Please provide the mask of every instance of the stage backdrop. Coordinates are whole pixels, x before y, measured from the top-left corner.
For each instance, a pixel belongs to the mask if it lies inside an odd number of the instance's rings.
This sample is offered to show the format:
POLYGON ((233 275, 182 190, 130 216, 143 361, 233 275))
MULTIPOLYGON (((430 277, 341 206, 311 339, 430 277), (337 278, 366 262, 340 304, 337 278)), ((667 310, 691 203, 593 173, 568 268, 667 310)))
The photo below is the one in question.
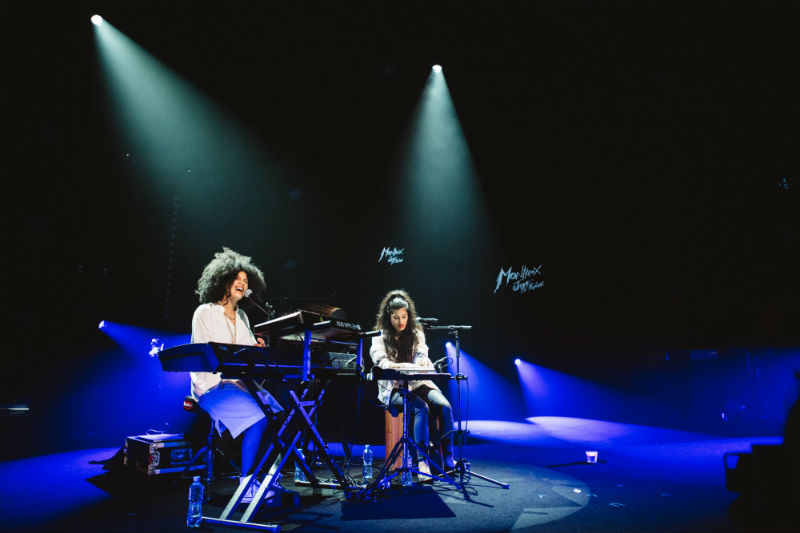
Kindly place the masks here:
MULTIPOLYGON (((350 319, 370 330, 382 294, 397 287, 411 292, 421 315, 474 328, 460 338, 463 351, 511 388, 520 386, 515 358, 578 375, 595 377, 679 351, 797 346, 798 316, 797 96, 792 35, 782 4, 749 6, 744 2, 614 8, 587 2, 475 2, 462 5, 379 2, 234 2, 233 7, 169 1, 102 4, 105 26, 91 26, 86 3, 16 2, 4 7, 4 58, 10 74, 4 86, 3 199, 4 274, 18 286, 2 314, 13 383, 3 394, 4 402, 39 401, 42 390, 81 391, 81 380, 61 379, 82 369, 105 368, 108 338, 96 328, 101 319, 173 335, 188 333, 196 299, 193 290, 204 264, 225 245, 253 258, 267 278, 267 298, 281 314, 314 302, 342 307, 350 319), (14 20, 35 19, 36 31, 14 20)), ((428 335, 434 357, 446 355, 447 334, 428 335)), ((491 415, 490 403, 474 402, 474 414, 491 415)), ((115 390, 137 395, 135 377, 115 390)))

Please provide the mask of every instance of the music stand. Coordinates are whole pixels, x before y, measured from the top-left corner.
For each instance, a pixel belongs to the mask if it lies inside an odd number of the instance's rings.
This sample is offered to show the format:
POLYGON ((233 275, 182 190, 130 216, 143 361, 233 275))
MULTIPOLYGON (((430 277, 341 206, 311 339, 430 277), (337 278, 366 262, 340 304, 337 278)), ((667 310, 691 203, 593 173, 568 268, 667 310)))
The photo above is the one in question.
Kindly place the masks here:
POLYGON ((473 326, 455 325, 448 326, 433 326, 426 328, 429 330, 435 330, 446 331, 455 337, 456 357, 456 373, 452 378, 456 380, 457 390, 456 407, 458 428, 455 432, 457 437, 457 447, 458 451, 454 469, 447 472, 449 474, 454 473, 458 473, 460 482, 463 484, 466 475, 473 476, 498 485, 505 489, 509 489, 509 484, 495 480, 486 476, 473 472, 470 467, 470 463, 464 458, 463 451, 464 442, 467 430, 462 428, 462 422, 460 401, 461 395, 461 382, 468 379, 468 377, 460 373, 460 347, 459 330, 470 330, 473 326))

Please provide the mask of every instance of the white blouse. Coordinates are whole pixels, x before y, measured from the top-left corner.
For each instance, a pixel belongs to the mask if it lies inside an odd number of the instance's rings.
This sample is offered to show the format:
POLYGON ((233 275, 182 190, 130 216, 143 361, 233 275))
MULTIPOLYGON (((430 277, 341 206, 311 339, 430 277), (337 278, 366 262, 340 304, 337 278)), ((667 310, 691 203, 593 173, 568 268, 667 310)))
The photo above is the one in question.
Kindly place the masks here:
MULTIPOLYGON (((235 325, 225 316, 223 306, 213 303, 207 303, 199 306, 195 311, 193 317, 191 343, 198 343, 217 342, 244 345, 256 345, 256 340, 250 329, 249 320, 246 314, 240 307, 237 311, 237 319, 235 325)), ((217 373, 203 372, 191 372, 192 395, 197 399, 209 390, 217 386, 221 381, 221 375, 217 373)))
MULTIPOLYGON (((370 349, 370 355, 375 365, 385 369, 390 368, 392 363, 388 356, 382 335, 373 337, 370 349)), ((384 406, 389 404, 392 389, 400 386, 402 382, 389 380, 378 380, 378 398, 384 406)), ((416 365, 420 365, 420 359, 428 357, 429 349, 426 343, 424 333, 419 329, 416 334, 417 336, 417 344, 414 355, 412 359, 412 364, 416 365)), ((422 381, 411 381, 409 385, 411 390, 424 385, 436 390, 440 390, 432 381, 428 380, 422 381)), ((433 368, 431 364, 425 368, 433 368)))

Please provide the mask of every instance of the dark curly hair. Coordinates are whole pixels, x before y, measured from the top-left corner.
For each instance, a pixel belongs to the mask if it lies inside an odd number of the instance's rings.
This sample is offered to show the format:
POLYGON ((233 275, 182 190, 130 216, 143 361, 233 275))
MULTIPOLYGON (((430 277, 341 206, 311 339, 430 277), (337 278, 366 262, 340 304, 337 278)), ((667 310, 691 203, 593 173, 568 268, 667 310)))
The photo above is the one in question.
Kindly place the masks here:
POLYGON ((422 330, 417 321, 417 314, 414 302, 406 291, 398 289, 388 292, 380 303, 374 330, 382 330, 382 335, 389 359, 394 362, 412 362, 417 343, 417 331, 422 330), (408 319, 406 327, 396 339, 394 327, 391 322, 391 314, 402 307, 408 311, 408 319))
POLYGON ((223 251, 216 253, 213 260, 206 265, 198 282, 195 292, 199 297, 200 303, 216 303, 229 296, 228 288, 242 270, 247 274, 249 288, 257 295, 263 295, 266 285, 262 271, 251 262, 251 258, 237 253, 227 247, 223 247, 223 251))

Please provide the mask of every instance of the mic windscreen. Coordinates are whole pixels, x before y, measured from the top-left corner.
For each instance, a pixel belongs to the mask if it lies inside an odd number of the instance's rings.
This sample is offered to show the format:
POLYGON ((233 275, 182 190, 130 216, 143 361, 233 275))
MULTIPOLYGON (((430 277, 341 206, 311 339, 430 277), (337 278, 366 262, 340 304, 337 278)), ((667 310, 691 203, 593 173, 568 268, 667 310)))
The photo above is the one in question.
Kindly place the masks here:
POLYGON ((249 288, 245 290, 244 295, 244 296, 249 298, 253 292, 251 288, 250 290, 249 288))

